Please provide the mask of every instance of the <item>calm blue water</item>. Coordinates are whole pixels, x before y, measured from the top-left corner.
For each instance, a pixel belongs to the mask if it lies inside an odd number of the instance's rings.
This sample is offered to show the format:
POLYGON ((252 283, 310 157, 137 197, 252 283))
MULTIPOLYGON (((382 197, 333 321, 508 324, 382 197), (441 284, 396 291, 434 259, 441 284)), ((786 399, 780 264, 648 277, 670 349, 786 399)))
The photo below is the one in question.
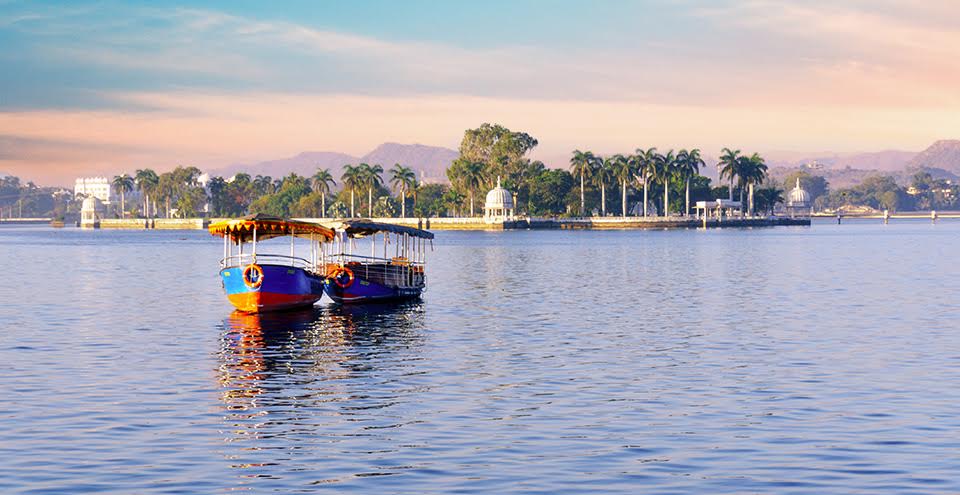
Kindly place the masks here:
POLYGON ((428 270, 429 292, 419 305, 339 309, 325 301, 312 312, 259 317, 232 313, 215 274, 222 244, 203 232, 96 232, 40 227, 0 227, 3 279, 0 285, 0 493, 173 493, 280 492, 436 493, 513 492, 544 493, 960 493, 960 221, 847 222, 841 225, 751 230, 671 231, 439 233, 428 270))

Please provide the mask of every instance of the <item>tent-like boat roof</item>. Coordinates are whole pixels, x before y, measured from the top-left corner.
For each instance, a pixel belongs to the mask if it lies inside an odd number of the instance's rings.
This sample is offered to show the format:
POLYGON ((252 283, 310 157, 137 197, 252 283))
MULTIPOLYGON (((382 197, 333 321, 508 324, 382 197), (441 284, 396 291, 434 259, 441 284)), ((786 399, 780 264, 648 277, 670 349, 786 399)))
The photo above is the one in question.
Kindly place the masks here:
POLYGON ((284 236, 294 236, 304 238, 319 238, 323 240, 332 240, 335 235, 333 230, 320 224, 296 220, 287 219, 260 214, 246 216, 238 219, 226 220, 214 223, 209 226, 209 233, 223 237, 229 236, 233 242, 248 242, 252 240, 254 229, 256 229, 258 241, 284 236))
POLYGON ((434 234, 428 231, 416 228, 405 226, 379 222, 363 219, 357 220, 346 220, 332 224, 328 224, 336 230, 346 232, 349 237, 354 238, 367 236, 379 232, 389 232, 399 234, 405 234, 416 237, 427 239, 434 239, 434 234))

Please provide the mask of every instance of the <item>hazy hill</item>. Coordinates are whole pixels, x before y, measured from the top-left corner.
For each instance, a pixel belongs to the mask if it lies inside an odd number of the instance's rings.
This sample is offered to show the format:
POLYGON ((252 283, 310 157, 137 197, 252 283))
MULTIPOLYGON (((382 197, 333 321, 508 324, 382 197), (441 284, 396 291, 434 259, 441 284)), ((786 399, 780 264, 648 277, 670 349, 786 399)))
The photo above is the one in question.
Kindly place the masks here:
POLYGON ((407 145, 395 143, 384 143, 362 157, 360 161, 372 164, 379 163, 387 170, 397 163, 412 168, 417 171, 418 178, 423 178, 435 181, 446 181, 446 170, 459 155, 457 151, 447 148, 415 144, 407 145))
POLYGON ((212 175, 228 177, 240 172, 245 172, 252 176, 265 175, 277 178, 293 173, 309 177, 319 168, 329 168, 338 181, 344 164, 357 164, 362 162, 382 165, 386 171, 397 163, 413 168, 417 172, 418 178, 425 178, 429 181, 445 181, 445 170, 458 155, 457 151, 446 148, 416 144, 383 143, 362 157, 358 157, 338 152, 303 152, 295 156, 247 164, 237 164, 208 172, 212 175))
POLYGON ((238 164, 215 170, 210 171, 210 175, 218 175, 229 177, 239 172, 244 172, 252 176, 263 175, 278 178, 294 173, 308 177, 314 174, 317 168, 330 168, 339 179, 339 170, 345 164, 358 162, 357 157, 337 152, 303 152, 295 156, 259 162, 252 164, 238 164))
POLYGON ((822 152, 814 153, 780 152, 771 152, 765 155, 769 164, 773 166, 793 168, 816 163, 827 169, 846 169, 875 170, 893 172, 906 168, 911 159, 918 155, 914 151, 886 150, 877 152, 847 153, 822 152))
POLYGON ((925 150, 918 154, 908 163, 908 167, 912 169, 921 168, 919 167, 942 169, 951 172, 960 173, 960 140, 941 140, 935 142, 925 150))

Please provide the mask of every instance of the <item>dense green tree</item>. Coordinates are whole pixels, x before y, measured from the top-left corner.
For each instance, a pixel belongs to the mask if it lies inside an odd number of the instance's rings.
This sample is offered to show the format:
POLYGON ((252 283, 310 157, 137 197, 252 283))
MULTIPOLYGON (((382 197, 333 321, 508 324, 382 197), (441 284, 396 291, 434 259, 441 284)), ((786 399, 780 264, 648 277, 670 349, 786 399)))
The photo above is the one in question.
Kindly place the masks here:
POLYGON ((531 183, 528 198, 528 213, 536 215, 563 214, 568 212, 566 199, 574 189, 575 181, 572 175, 564 170, 546 169, 531 183))
POLYGON ((423 184, 418 189, 418 198, 414 213, 421 217, 439 216, 446 211, 446 205, 444 204, 443 197, 448 187, 440 184, 423 184))
POLYGON ((775 207, 784 201, 784 190, 779 187, 775 184, 770 184, 766 186, 758 188, 755 192, 755 196, 756 208, 768 214, 772 214, 775 207))

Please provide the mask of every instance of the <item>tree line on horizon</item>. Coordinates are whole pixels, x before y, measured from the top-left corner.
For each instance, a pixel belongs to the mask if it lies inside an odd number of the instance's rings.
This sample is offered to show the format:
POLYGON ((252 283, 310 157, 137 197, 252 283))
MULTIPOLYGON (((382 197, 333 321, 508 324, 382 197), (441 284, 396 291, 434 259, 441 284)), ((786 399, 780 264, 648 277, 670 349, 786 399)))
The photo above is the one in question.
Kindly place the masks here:
MULTIPOLYGON (((482 196, 499 181, 513 194, 517 213, 536 216, 647 215, 688 215, 695 201, 739 198, 749 211, 771 212, 798 180, 810 195, 817 211, 849 205, 892 210, 960 208, 960 187, 920 169, 908 187, 899 186, 892 176, 874 176, 853 187, 831 190, 825 178, 804 171, 794 172, 781 181, 771 178, 762 156, 724 148, 717 163, 721 184, 715 185, 699 172, 706 166, 699 149, 660 152, 655 148, 637 148, 633 153, 604 156, 588 151, 572 150, 568 169, 553 169, 526 156, 539 144, 533 136, 494 124, 466 130, 457 157, 445 171, 450 184, 426 184, 419 182, 413 169, 398 163, 386 171, 381 164, 345 164, 338 178, 328 169, 319 168, 310 178, 293 173, 281 178, 240 173, 230 178, 212 177, 202 186, 200 169, 185 165, 160 174, 148 168, 112 177, 111 184, 120 201, 115 216, 158 217, 234 217, 252 213, 299 217, 388 217, 413 215, 418 217, 482 215, 482 196), (619 188, 619 198, 606 194, 619 188)), ((0 216, 52 216, 58 218, 78 213, 81 199, 57 188, 41 188, 32 183, 20 184, 18 177, 0 177, 0 216)))

